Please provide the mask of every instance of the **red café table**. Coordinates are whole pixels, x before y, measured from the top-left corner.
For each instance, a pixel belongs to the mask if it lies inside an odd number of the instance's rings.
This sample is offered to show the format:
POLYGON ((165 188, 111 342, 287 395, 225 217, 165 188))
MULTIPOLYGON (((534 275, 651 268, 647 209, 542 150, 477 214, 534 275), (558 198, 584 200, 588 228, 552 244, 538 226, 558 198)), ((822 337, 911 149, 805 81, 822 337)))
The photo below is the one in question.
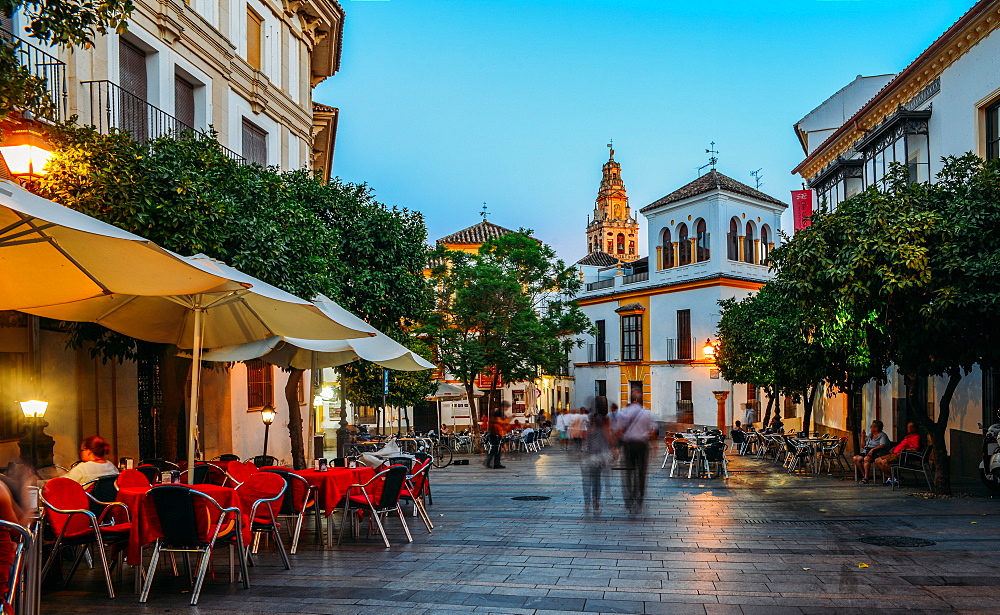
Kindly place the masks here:
MULTIPOLYGON (((162 530, 155 506, 145 503, 150 488, 119 488, 117 500, 127 506, 132 523, 128 545, 127 562, 131 565, 142 565, 142 547, 163 536, 162 530)), ((235 507, 242 508, 234 488, 208 484, 197 484, 189 487, 213 498, 222 508, 235 507)), ((248 523, 243 522, 243 544, 250 544, 251 529, 248 523)), ((198 497, 195 501, 196 510, 202 507, 212 510, 198 497)))
MULTIPOLYGON (((356 468, 344 468, 334 467, 322 472, 312 469, 301 470, 294 472, 307 480, 309 484, 317 489, 316 498, 325 515, 329 518, 346 495, 350 485, 367 483, 376 473, 374 468, 365 466, 356 468)), ((381 492, 381 482, 375 482, 366 490, 370 495, 377 498, 381 492)), ((328 518, 327 525, 328 542, 332 545, 332 525, 328 518)))

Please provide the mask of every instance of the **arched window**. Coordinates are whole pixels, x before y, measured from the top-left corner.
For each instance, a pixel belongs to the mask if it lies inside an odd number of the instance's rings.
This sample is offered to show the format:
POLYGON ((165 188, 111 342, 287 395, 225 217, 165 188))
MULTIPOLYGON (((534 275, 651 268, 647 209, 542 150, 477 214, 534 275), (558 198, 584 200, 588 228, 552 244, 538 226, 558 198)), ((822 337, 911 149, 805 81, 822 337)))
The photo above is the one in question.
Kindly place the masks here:
POLYGON ((710 259, 710 249, 706 223, 704 219, 698 219, 695 224, 697 242, 696 243, 696 262, 702 262, 710 259))
POLYGON ((760 237, 761 263, 763 264, 769 256, 769 251, 771 240, 769 228, 766 224, 761 229, 760 237))
POLYGON ((631 239, 628 243, 628 252, 630 255, 635 254, 635 241, 631 239))
POLYGON ((679 260, 678 265, 686 265, 691 263, 691 244, 689 240, 688 226, 684 223, 682 223, 677 227, 679 260))
POLYGON ((674 266, 674 259, 673 246, 671 240, 671 233, 669 228, 664 228, 662 234, 662 251, 662 268, 665 269, 670 268, 674 266))
POLYGON ((744 256, 743 261, 749 263, 756 263, 755 257, 754 244, 755 232, 752 223, 748 221, 746 225, 746 232, 744 238, 744 256))
POLYGON ((620 255, 625 253, 625 236, 622 232, 617 235, 617 251, 620 255))
POLYGON ((608 238, 607 243, 607 248, 606 252, 609 254, 613 254, 613 240, 608 238))
POLYGON ((729 260, 739 260, 739 222, 735 217, 731 219, 729 232, 727 235, 727 256, 729 260))

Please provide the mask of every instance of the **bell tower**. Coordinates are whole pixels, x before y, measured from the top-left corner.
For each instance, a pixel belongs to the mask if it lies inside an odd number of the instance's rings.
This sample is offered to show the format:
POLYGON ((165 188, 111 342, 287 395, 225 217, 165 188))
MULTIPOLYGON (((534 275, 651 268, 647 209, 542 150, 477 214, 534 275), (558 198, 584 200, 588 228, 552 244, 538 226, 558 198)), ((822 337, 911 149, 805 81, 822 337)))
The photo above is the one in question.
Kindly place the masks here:
POLYGON ((588 254, 600 251, 608 254, 621 261, 630 262, 639 259, 639 226, 630 209, 625 187, 621 177, 621 165, 615 160, 613 147, 609 143, 610 153, 609 160, 603 165, 601 181, 592 218, 588 216, 587 232, 588 254))

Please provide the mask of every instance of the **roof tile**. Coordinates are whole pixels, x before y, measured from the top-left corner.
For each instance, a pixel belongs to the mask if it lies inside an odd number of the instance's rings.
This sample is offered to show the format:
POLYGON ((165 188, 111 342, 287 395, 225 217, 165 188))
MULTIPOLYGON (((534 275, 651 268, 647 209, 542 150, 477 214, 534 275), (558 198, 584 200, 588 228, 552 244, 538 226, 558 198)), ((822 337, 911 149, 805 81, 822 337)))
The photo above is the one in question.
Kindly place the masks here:
POLYGON ((713 169, 704 175, 647 206, 643 207, 640 211, 644 213, 663 205, 679 201, 718 189, 742 195, 762 201, 787 207, 787 204, 725 175, 713 169))

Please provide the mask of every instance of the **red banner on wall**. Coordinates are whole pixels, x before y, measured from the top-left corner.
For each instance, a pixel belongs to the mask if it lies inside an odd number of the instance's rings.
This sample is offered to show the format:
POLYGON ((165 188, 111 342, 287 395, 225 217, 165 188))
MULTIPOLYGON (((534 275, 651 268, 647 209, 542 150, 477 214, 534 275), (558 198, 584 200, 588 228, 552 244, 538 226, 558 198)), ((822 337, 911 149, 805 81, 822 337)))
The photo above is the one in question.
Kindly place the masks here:
POLYGON ((792 200, 794 224, 794 230, 797 231, 805 228, 811 224, 808 218, 812 215, 813 211, 814 192, 811 190, 791 190, 792 200))

